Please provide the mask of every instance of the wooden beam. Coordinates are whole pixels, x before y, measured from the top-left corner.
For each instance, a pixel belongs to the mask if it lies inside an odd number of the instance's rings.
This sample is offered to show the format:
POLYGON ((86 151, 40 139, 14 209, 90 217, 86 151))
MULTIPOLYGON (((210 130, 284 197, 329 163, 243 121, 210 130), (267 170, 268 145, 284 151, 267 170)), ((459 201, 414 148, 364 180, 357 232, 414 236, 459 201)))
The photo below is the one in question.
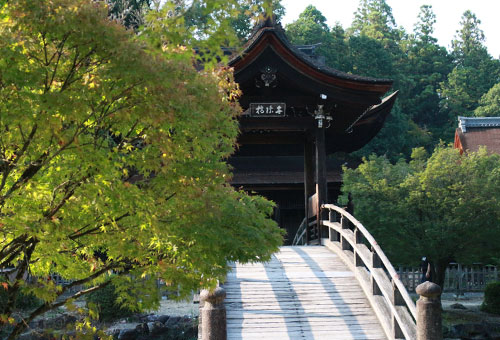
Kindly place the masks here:
MULTIPOLYGON (((318 195, 318 202, 319 206, 328 203, 327 192, 326 161, 325 131, 325 128, 316 128, 316 191, 318 195)), ((318 235, 320 238, 324 236, 320 228, 320 220, 329 218, 327 216, 323 216, 319 212, 317 221, 318 235)))
POLYGON ((305 131, 306 129, 310 129, 315 126, 315 122, 314 118, 310 117, 255 117, 243 116, 239 119, 240 129, 243 131, 259 130, 286 131, 305 131))
POLYGON ((294 145, 301 144, 301 138, 304 132, 301 131, 297 132, 278 132, 249 133, 242 133, 238 138, 238 144, 252 144, 256 145, 261 144, 277 144, 281 145, 286 144, 290 144, 294 145))
MULTIPOLYGON (((313 195, 315 190, 314 185, 314 159, 315 155, 314 150, 314 144, 312 140, 311 136, 308 135, 304 140, 304 189, 305 211, 305 215, 308 220, 310 216, 308 209, 308 203, 309 197, 313 195)), ((309 227, 306 227, 306 244, 309 244, 310 238, 309 227)))

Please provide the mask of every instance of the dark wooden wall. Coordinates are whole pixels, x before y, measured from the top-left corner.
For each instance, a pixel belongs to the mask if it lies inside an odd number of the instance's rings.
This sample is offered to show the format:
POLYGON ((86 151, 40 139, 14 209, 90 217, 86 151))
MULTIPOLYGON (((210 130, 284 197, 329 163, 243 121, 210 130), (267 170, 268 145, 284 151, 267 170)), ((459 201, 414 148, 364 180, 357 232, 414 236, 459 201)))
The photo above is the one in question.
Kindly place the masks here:
MULTIPOLYGON (((304 202, 304 189, 295 187, 287 190, 274 190, 271 188, 254 191, 257 193, 276 203, 273 219, 277 222, 280 227, 286 230, 284 245, 290 245, 295 235, 297 230, 305 215, 304 202)), ((331 202, 335 202, 340 192, 340 183, 329 183, 328 192, 328 196, 331 202)))

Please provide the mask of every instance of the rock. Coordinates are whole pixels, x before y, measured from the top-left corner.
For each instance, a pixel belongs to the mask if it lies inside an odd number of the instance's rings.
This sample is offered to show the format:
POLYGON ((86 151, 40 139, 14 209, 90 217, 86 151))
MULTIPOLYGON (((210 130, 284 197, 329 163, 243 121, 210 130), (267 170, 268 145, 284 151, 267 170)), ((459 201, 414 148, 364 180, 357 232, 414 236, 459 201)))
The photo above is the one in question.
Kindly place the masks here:
POLYGON ((450 336, 452 336, 450 328, 445 326, 446 325, 442 325, 442 330, 443 338, 445 339, 449 337, 450 336))
POLYGON ((156 322, 153 322, 151 327, 150 328, 150 334, 151 336, 155 336, 160 335, 164 333, 168 330, 168 327, 164 324, 158 321, 154 321, 156 322))
POLYGON ((482 324, 484 328, 485 332, 488 335, 488 339, 495 340, 500 340, 500 323, 483 322, 482 324))
POLYGON ((450 305, 450 308, 455 309, 459 309, 464 310, 468 309, 465 306, 459 303, 455 303, 455 304, 450 305))
POLYGON ((189 316, 186 315, 182 317, 180 321, 182 323, 192 323, 193 321, 193 319, 189 316))
POLYGON ((158 316, 154 314, 150 314, 146 316, 146 321, 149 322, 153 322, 158 321, 158 316))
POLYGON ((450 334, 449 336, 454 338, 469 339, 487 339, 487 333, 485 328, 483 324, 474 324, 458 324, 451 327, 450 334))
POLYGON ((138 333, 135 329, 124 329, 126 330, 121 330, 119 336, 118 335, 118 340, 136 340, 139 334, 138 333))
POLYGON ((185 337, 189 339, 193 338, 197 338, 198 332, 198 328, 196 324, 192 324, 191 326, 186 328, 185 331, 185 337))
POLYGON ((34 333, 30 333, 18 337, 17 339, 20 340, 50 340, 48 336, 38 334, 34 333))
POLYGON ((157 321, 158 321, 164 324, 169 320, 170 316, 166 315, 162 315, 158 317, 157 321))
POLYGON ((120 334, 120 329, 114 329, 111 335, 112 335, 113 339, 117 340, 120 334))
POLYGON ((170 328, 178 324, 182 318, 182 317, 177 316, 173 316, 169 318, 167 322, 166 320, 165 327, 166 325, 169 329, 170 328))
POLYGON ((138 333, 139 334, 149 334, 149 328, 147 323, 142 323, 138 325, 137 325, 135 329, 138 333))

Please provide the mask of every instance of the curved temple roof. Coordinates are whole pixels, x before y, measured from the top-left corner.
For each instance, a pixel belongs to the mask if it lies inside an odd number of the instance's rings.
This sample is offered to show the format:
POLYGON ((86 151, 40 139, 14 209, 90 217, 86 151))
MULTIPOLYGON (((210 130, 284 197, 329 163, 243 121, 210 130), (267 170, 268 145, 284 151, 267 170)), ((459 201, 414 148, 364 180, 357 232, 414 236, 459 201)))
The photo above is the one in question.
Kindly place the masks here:
POLYGON ((288 40, 283 29, 280 24, 275 23, 273 19, 268 18, 255 27, 252 35, 250 39, 245 45, 242 52, 232 55, 229 62, 229 66, 233 67, 236 77, 242 73, 260 58, 267 48, 271 48, 277 56, 296 70, 312 80, 322 84, 326 87, 332 87, 348 89, 354 92, 360 92, 360 94, 382 96, 391 88, 393 81, 388 79, 379 79, 355 75, 342 72, 313 61, 310 57, 303 53, 293 45, 288 40))
MULTIPOLYGON (((246 113, 240 120, 241 131, 240 144, 295 144, 299 144, 304 140, 297 137, 311 131, 317 124, 313 115, 319 104, 323 105, 325 112, 333 117, 330 126, 326 131, 327 152, 343 151, 350 152, 362 147, 378 133, 391 109, 397 96, 397 91, 383 100, 380 99, 392 88, 392 80, 371 78, 349 74, 330 68, 317 62, 294 46, 289 42, 282 27, 269 17, 256 26, 250 39, 241 52, 230 57, 229 66, 234 68, 235 79, 243 93, 240 103, 246 113), (251 103, 285 103, 286 111, 282 117, 256 117, 251 115, 251 103)), ((303 152, 298 148, 295 153, 303 152)))

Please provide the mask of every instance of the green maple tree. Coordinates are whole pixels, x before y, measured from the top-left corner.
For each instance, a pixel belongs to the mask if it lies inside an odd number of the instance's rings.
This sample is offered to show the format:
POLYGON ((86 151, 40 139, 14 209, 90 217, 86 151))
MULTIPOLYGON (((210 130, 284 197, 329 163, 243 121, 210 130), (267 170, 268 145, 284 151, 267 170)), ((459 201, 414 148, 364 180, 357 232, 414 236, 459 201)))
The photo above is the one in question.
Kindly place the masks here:
MULTIPOLYGON (((129 308, 140 310, 158 305, 151 282, 160 278, 184 295, 201 287, 214 287, 228 272, 228 261, 260 261, 268 259, 281 242, 281 233, 269 216, 273 206, 263 198, 234 190, 227 182, 231 175, 225 160, 233 151, 238 131, 237 118, 241 110, 234 98, 239 94, 230 70, 209 68, 199 72, 193 64, 195 56, 188 44, 180 44, 184 27, 174 32, 175 23, 184 19, 170 15, 161 24, 158 11, 152 14, 154 21, 140 36, 107 19, 108 10, 102 3, 86 0, 63 0, 41 1, 17 0, 4 3, 0 9, 0 261, 2 289, 6 290, 8 299, 1 313, 0 322, 11 324, 9 339, 15 339, 36 316, 65 304, 71 308, 74 299, 113 283, 120 293, 120 301, 129 308), (37 296, 43 303, 27 315, 16 314, 14 308, 15 297, 21 293, 37 296), (54 285, 49 276, 55 273, 73 282, 63 287, 54 285)), ((88 316, 79 327, 82 332, 92 332, 91 322, 88 316)))

